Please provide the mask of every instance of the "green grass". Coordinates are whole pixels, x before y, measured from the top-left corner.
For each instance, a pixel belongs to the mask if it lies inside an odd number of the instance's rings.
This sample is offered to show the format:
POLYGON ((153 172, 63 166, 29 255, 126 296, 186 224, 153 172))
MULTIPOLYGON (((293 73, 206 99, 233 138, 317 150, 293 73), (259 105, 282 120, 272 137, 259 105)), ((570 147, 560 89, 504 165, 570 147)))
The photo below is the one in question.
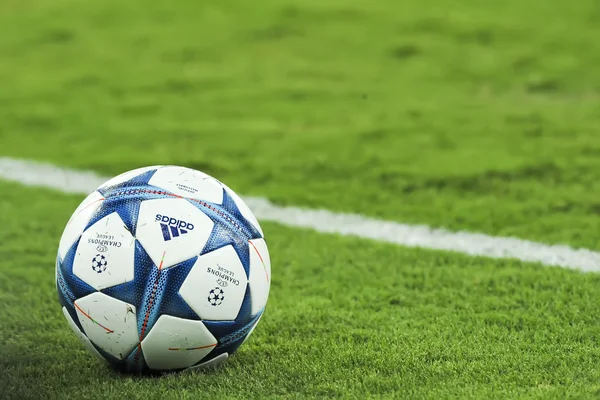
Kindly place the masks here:
MULTIPOLYGON (((47 161, 113 175, 142 165, 177 164, 200 169, 219 178, 240 193, 264 196, 277 203, 324 208, 407 222, 600 249, 600 112, 600 4, 594 0, 559 3, 541 0, 506 0, 501 2, 424 0, 403 2, 354 0, 172 2, 51 0, 0 1, 0 155, 47 161)), ((0 182, 0 398, 80 398, 180 396, 184 398, 347 397, 591 398, 600 396, 598 276, 510 261, 498 261, 423 250, 408 249, 264 224, 273 263, 273 286, 267 311, 251 340, 222 367, 213 372, 144 379, 116 375, 85 353, 63 319, 54 289, 53 266, 60 232, 81 198, 0 182)))
POLYGON ((515 236, 600 249, 597 232, 600 227, 600 203, 595 193, 600 189, 600 140, 598 135, 600 94, 600 6, 593 0, 557 4, 544 0, 508 0, 495 4, 476 0, 448 3, 438 0, 368 2, 363 0, 285 2, 270 0, 250 4, 244 1, 202 2, 193 1, 161 2, 150 7, 146 2, 56 0, 4 1, 0 7, 0 154, 48 160, 67 165, 89 168, 112 175, 139 165, 170 163, 192 166, 217 176, 242 193, 262 195, 280 203, 323 207, 404 221, 515 236))
POLYGON ((600 352, 597 343, 600 333, 598 314, 600 276, 506 261, 494 261, 438 252, 402 248, 355 239, 330 236, 264 223, 274 267, 272 290, 267 311, 254 335, 227 363, 213 371, 156 378, 139 378, 118 375, 105 367, 83 349, 64 321, 55 293, 52 268, 56 241, 68 216, 80 199, 37 189, 24 189, 15 184, 2 183, 0 225, 8 228, 0 232, 0 301, 1 393, 9 398, 130 398, 163 396, 183 398, 350 397, 478 397, 482 398, 594 396, 600 395, 600 352))

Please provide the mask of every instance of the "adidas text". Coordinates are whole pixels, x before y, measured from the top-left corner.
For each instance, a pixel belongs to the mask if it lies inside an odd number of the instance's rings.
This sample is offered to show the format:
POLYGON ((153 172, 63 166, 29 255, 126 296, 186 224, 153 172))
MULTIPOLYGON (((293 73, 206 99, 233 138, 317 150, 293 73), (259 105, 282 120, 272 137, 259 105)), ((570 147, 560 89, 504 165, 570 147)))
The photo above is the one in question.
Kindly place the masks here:
POLYGON ((194 225, 185 221, 170 217, 165 215, 157 214, 155 218, 155 221, 160 223, 164 241, 168 241, 181 235, 186 234, 190 231, 194 229, 194 225))

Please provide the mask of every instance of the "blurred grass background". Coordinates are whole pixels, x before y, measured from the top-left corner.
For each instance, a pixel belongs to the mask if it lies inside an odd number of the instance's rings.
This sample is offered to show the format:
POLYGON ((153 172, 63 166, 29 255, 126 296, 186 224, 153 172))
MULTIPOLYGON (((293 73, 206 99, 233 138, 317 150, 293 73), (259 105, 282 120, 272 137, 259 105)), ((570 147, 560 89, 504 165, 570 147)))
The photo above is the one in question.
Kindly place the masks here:
POLYGON ((600 228, 598 189, 600 142, 598 134, 600 75, 600 5, 594 0, 560 3, 512 0, 494 3, 471 0, 459 2, 421 1, 265 1, 254 3, 232 0, 220 2, 122 2, 107 0, 92 3, 78 0, 28 1, 4 0, 0 6, 0 154, 39 159, 116 174, 135 166, 165 163, 185 165, 211 173, 243 193, 266 196, 277 202, 355 212, 395 220, 508 235, 600 249, 596 235, 585 235, 600 228))

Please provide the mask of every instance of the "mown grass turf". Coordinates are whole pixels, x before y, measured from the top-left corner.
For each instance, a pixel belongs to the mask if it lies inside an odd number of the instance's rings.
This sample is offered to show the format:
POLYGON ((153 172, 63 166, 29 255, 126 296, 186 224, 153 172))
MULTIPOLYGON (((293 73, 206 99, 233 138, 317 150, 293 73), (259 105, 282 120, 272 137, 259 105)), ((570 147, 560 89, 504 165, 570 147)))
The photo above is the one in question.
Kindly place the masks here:
POLYGON ((60 311, 53 280, 56 243, 64 224, 81 198, 0 182, 0 260, 0 398, 208 398, 405 397, 426 398, 471 397, 488 398, 592 396, 600 395, 600 352, 596 343, 600 337, 598 275, 527 265, 514 261, 494 261, 451 254, 403 248, 356 239, 324 235, 263 223, 272 256, 273 268, 272 292, 266 313, 251 340, 222 367, 205 373, 182 374, 159 378, 139 378, 115 374, 86 352, 73 335, 60 311))
MULTIPOLYGON (((264 196, 277 202, 355 212, 395 220, 478 231, 599 249, 600 107, 600 7, 597 1, 557 2, 527 0, 442 2, 437 0, 367 2, 363 0, 172 2, 52 0, 0 1, 0 155, 45 160, 113 175, 137 166, 162 163, 186 165, 213 174, 240 193, 264 196)), ((555 398, 600 396, 598 276, 508 261, 499 261, 397 247, 264 224, 273 262, 272 293, 266 313, 254 335, 227 364, 213 372, 142 379, 118 375, 99 364, 80 347, 61 314, 53 283, 54 256, 62 228, 81 198, 0 182, 0 398, 257 398, 274 397, 555 398)))
POLYGON ((279 1, 166 2, 57 0, 5 1, 0 6, 0 154, 40 159, 114 174, 142 165, 162 163, 185 164, 218 176, 242 193, 264 195, 277 202, 355 212, 397 220, 522 237, 599 249, 600 205, 597 196, 600 175, 599 103, 600 77, 600 5, 594 0, 555 3, 543 0, 488 2, 469 0, 449 4, 440 0, 398 1, 333 0, 279 1))

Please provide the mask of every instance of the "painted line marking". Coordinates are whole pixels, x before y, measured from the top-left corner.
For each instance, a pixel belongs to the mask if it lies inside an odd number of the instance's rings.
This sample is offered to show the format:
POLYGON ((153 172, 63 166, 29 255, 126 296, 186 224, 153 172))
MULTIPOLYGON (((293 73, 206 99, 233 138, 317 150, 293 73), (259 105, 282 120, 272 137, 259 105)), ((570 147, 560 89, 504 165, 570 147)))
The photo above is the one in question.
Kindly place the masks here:
MULTIPOLYGON (((600 252, 584 249, 577 249, 564 245, 549 245, 532 241, 508 237, 496 237, 479 233, 457 232, 434 228, 424 225, 412 225, 375 219, 356 214, 338 213, 322 210, 278 206, 261 197, 244 197, 244 200, 259 220, 276 222, 287 226, 311 229, 317 232, 357 237, 414 248, 422 248, 455 252, 469 255, 500 259, 512 259, 589 272, 600 272, 600 252)), ((79 171, 32 161, 0 157, 0 178, 21 183, 23 185, 49 188, 66 193, 87 195, 109 179, 88 171, 79 171)))

